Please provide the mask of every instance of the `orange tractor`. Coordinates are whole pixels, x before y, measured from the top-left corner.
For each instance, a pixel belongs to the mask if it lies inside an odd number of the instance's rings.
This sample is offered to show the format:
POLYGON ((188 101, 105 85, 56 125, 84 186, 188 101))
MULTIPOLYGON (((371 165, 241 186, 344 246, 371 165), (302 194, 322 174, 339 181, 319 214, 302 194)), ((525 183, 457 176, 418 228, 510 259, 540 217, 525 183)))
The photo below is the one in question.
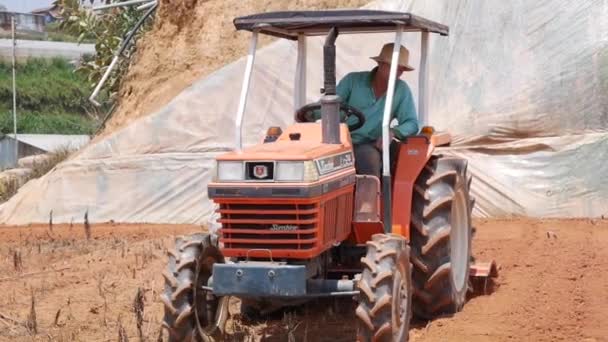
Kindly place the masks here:
POLYGON ((430 33, 448 36, 449 27, 406 13, 362 10, 342 11, 308 11, 263 13, 234 19, 236 28, 253 32, 236 122, 237 150, 217 158, 217 176, 208 186, 209 197, 217 203, 221 227, 216 234, 202 234, 178 238, 175 249, 169 252, 168 266, 164 273, 165 291, 162 297, 165 307, 164 323, 172 341, 208 339, 222 329, 227 313, 228 296, 241 297, 244 309, 261 311, 287 305, 296 305, 312 298, 348 296, 357 299, 358 339, 362 341, 407 341, 411 313, 427 318, 459 311, 465 303, 471 266, 471 213, 473 201, 469 194, 471 177, 467 172, 467 160, 435 154, 435 147, 450 144, 450 134, 436 132, 430 127, 424 127, 418 135, 392 142, 392 148, 383 148, 383 178, 356 174, 350 132, 363 124, 366 118, 359 110, 342 103, 336 93, 335 68, 335 42, 339 34, 396 32, 383 124, 383 146, 389 146, 390 111, 403 32, 421 32, 419 121, 426 123, 426 99, 428 37, 430 33), (263 143, 242 149, 241 128, 259 33, 297 41, 298 56, 294 99, 298 122, 282 131, 279 127, 270 128, 263 143), (319 103, 305 105, 306 38, 310 36, 325 36, 323 95, 319 103), (321 112, 321 122, 314 122, 314 111, 321 112))

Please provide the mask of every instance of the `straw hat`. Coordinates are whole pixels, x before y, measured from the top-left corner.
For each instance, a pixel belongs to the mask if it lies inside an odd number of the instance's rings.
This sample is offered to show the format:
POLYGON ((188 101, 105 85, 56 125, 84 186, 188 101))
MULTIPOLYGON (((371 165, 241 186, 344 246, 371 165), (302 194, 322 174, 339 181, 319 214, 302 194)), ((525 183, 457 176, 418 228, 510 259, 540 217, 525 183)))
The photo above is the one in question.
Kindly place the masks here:
MULTIPOLYGON (((377 62, 386 63, 390 65, 391 64, 392 54, 394 46, 394 43, 388 43, 383 46, 381 51, 379 55, 375 57, 369 57, 377 62)), ((398 65, 402 67, 407 71, 412 71, 416 69, 409 65, 409 50, 401 45, 399 56, 398 65)))

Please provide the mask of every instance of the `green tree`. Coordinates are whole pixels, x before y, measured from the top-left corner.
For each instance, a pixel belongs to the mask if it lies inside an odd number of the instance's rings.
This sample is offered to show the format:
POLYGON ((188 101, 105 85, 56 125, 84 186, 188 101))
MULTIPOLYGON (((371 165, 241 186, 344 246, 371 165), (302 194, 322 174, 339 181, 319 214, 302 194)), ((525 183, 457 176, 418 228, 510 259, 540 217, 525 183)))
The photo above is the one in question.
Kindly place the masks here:
MULTIPOLYGON (((61 6, 63 20, 60 25, 61 28, 74 35, 78 36, 78 41, 91 40, 95 42, 96 54, 86 59, 82 65, 78 68, 78 72, 84 74, 88 79, 92 88, 98 83, 110 64, 115 54, 119 49, 124 39, 128 33, 144 15, 144 11, 139 11, 133 6, 119 7, 95 13, 81 8, 78 0, 56 0, 55 4, 61 6)), ((103 88, 104 92, 101 96, 102 102, 109 104, 116 100, 121 78, 126 72, 128 68, 130 57, 133 53, 135 48, 134 41, 152 26, 149 20, 136 34, 129 47, 123 51, 123 57, 108 79, 103 88)))

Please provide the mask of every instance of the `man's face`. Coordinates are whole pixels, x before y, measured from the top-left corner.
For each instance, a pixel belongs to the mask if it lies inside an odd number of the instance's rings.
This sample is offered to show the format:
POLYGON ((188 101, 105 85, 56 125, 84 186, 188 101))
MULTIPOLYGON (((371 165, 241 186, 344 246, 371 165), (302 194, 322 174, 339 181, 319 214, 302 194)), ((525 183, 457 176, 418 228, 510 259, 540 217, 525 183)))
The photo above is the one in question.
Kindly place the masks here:
MULTIPOLYGON (((378 75, 384 79, 388 79, 390 74, 390 64, 381 62, 382 63, 379 63, 378 69, 377 71, 378 75)), ((398 65, 397 71, 396 75, 399 79, 405 70, 406 69, 398 65)))

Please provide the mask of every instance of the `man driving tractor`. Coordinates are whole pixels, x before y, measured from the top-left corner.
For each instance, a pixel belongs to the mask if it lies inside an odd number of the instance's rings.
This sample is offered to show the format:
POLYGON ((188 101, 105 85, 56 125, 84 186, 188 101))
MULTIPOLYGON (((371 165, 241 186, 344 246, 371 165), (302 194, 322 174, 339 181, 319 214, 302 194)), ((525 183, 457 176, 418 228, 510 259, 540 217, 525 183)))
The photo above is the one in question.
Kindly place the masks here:
POLYGON ((449 27, 409 13, 367 10, 264 12, 234 19, 235 28, 252 32, 251 42, 235 124, 236 150, 217 156, 214 180, 207 185, 208 196, 217 205, 221 227, 216 234, 198 234, 177 238, 175 248, 168 252, 167 268, 162 272, 166 288, 161 296, 165 309, 163 324, 169 332, 170 342, 222 338, 231 295, 245 300, 250 308, 261 313, 319 298, 351 297, 357 301, 357 339, 361 341, 407 341, 412 314, 428 319, 461 311, 467 297, 471 269, 471 246, 472 236, 471 213, 474 201, 470 195, 471 176, 465 159, 441 154, 436 149, 452 142, 449 133, 426 129, 421 135, 411 91, 406 83, 398 79, 403 72, 415 70, 409 64, 409 52, 400 44, 403 32, 421 34, 420 73, 420 125, 426 125, 429 36, 432 32, 447 37, 449 27), (277 135, 257 145, 243 147, 242 127, 259 33, 297 41, 298 53, 294 88, 295 122, 277 135), (340 34, 396 33, 394 43, 385 45, 375 60, 379 65, 370 71, 350 73, 336 86, 336 41, 340 34), (323 95, 319 102, 306 104, 306 42, 308 37, 326 36, 323 48, 323 95), (392 136, 399 139, 391 156, 388 147, 392 136), (380 180, 356 172, 380 176, 380 169, 383 173, 380 180), (391 129, 391 119, 399 123, 391 129), (368 211, 363 204, 371 204, 368 211))
MULTIPOLYGON (((365 116, 365 124, 360 128, 350 133, 354 147, 356 169, 358 174, 374 175, 380 179, 382 163, 381 157, 382 141, 381 137, 383 112, 386 100, 386 95, 390 70, 391 56, 394 44, 390 43, 384 45, 379 55, 371 58, 379 65, 370 71, 348 73, 339 83, 336 90, 343 102, 360 110, 365 116)), ((409 51, 401 45, 397 73, 397 79, 391 113, 391 117, 397 119, 398 124, 391 129, 391 139, 395 137, 400 140, 417 133, 419 128, 414 100, 410 89, 406 82, 399 79, 403 72, 415 70, 409 63, 409 51)))

